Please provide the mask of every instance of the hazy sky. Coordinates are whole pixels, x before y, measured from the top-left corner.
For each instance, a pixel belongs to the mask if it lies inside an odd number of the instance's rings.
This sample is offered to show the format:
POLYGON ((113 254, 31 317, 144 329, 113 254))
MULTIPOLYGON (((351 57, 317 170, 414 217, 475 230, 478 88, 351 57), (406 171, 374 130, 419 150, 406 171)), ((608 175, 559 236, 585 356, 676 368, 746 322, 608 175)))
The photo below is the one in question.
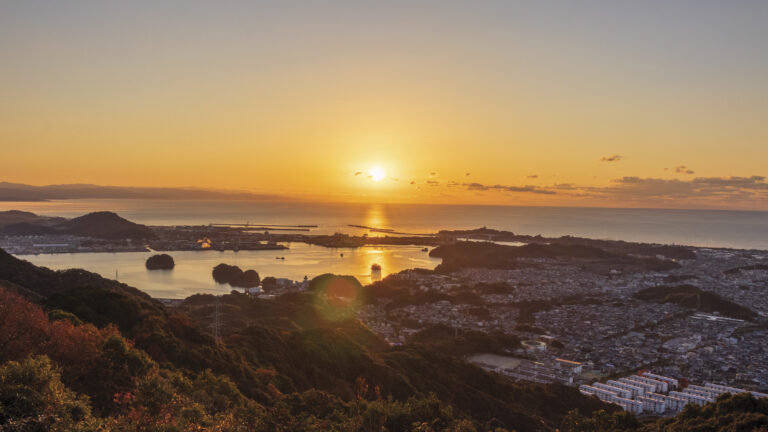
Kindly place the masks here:
POLYGON ((36 184, 79 182, 118 185, 230 188, 339 200, 521 204, 768 208, 768 60, 768 1, 433 1, 304 1, 24 1, 0 2, 0 180, 36 184))

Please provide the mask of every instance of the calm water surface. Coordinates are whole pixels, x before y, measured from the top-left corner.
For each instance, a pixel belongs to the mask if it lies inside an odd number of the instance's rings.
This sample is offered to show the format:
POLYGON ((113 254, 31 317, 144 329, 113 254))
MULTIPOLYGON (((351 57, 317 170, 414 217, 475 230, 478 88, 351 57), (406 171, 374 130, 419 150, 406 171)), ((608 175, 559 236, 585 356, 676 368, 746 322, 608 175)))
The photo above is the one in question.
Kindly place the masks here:
POLYGON ((168 271, 156 270, 150 271, 145 269, 145 260, 153 254, 148 252, 55 254, 23 255, 18 256, 35 264, 55 269, 81 268, 98 273, 107 278, 114 279, 143 290, 154 297, 163 298, 183 298, 196 293, 227 293, 233 289, 228 285, 216 284, 211 275, 213 267, 220 263, 224 263, 258 271, 261 277, 270 276, 301 281, 306 276, 310 278, 328 272, 355 276, 364 284, 372 282, 370 266, 375 263, 382 266, 381 277, 410 268, 433 268, 440 263, 440 259, 432 258, 421 247, 409 246, 365 247, 354 249, 332 249, 300 243, 291 243, 288 250, 238 251, 187 251, 171 252, 176 264, 175 269, 168 271))

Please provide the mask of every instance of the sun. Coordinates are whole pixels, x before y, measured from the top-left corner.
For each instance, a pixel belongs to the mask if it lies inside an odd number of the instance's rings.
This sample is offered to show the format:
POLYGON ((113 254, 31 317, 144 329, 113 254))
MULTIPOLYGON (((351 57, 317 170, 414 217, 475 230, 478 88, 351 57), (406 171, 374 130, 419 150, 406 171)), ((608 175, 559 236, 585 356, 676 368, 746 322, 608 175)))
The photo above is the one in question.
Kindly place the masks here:
POLYGON ((369 172, 369 174, 372 180, 378 182, 386 178, 386 173, 381 167, 377 166, 374 166, 369 172))

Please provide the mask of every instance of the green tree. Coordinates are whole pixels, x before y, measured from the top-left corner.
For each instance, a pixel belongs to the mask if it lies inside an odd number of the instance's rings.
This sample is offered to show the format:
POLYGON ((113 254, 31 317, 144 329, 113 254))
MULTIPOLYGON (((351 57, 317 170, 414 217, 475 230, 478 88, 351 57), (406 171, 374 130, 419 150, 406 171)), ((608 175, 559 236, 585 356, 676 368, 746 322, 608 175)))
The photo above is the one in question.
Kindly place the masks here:
POLYGON ((96 431, 100 425, 98 420, 92 416, 87 396, 77 395, 62 383, 59 371, 54 368, 50 360, 46 356, 28 357, 20 362, 10 361, 0 366, 0 431, 51 431, 55 432, 82 431, 96 431))

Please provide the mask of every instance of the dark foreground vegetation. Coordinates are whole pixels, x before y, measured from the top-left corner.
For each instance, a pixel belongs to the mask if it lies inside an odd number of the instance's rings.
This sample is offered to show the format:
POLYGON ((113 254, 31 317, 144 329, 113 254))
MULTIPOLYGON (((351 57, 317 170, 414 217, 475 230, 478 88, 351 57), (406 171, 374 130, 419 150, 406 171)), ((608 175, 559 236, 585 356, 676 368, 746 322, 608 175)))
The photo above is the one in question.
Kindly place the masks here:
POLYGON ((735 395, 727 394, 722 395, 714 402, 703 406, 689 405, 677 416, 670 418, 640 422, 626 412, 618 412, 610 413, 599 411, 590 416, 583 415, 578 410, 574 410, 567 415, 563 421, 562 432, 604 432, 627 431, 660 432, 764 432, 768 431, 768 398, 757 399, 749 393, 735 395))

